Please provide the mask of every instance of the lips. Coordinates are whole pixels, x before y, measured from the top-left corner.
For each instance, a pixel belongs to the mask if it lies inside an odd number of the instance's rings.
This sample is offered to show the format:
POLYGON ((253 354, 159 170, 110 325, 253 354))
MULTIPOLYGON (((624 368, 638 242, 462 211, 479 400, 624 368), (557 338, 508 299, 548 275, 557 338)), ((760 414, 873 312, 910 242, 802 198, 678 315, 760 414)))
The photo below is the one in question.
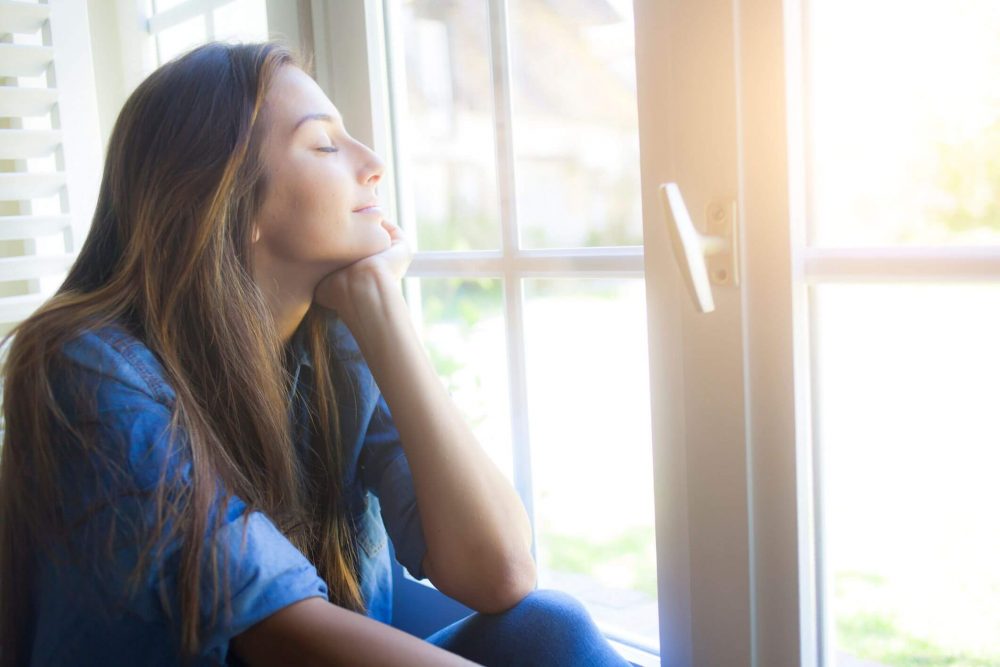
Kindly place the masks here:
POLYGON ((360 215, 367 216, 374 220, 384 220, 385 216, 383 211, 376 203, 375 205, 371 205, 355 210, 354 212, 360 215))
POLYGON ((378 201, 374 201, 352 210, 355 212, 360 212, 372 209, 376 209, 380 206, 378 201))

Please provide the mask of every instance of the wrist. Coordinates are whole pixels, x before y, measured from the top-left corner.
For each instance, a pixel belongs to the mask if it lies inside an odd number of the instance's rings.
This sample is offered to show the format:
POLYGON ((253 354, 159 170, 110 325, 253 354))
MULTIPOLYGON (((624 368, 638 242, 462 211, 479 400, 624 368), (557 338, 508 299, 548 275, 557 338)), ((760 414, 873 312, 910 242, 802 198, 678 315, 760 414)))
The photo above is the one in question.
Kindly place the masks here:
POLYGON ((338 313, 358 340, 374 341, 383 335, 388 334, 399 327, 411 324, 407 305, 403 296, 399 280, 380 272, 374 272, 365 280, 352 281, 349 285, 348 306, 338 313))

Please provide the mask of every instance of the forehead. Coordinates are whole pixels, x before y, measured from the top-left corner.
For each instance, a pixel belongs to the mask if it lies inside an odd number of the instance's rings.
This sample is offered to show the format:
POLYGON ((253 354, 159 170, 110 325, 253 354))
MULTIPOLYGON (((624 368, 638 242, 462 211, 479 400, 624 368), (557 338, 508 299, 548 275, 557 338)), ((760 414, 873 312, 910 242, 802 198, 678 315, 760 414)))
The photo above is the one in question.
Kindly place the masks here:
POLYGON ((265 104, 268 108, 272 133, 279 136, 283 135, 287 136, 297 129, 297 125, 305 116, 323 114, 330 115, 335 123, 340 121, 340 113, 316 82, 298 67, 284 66, 279 69, 265 97, 265 104))

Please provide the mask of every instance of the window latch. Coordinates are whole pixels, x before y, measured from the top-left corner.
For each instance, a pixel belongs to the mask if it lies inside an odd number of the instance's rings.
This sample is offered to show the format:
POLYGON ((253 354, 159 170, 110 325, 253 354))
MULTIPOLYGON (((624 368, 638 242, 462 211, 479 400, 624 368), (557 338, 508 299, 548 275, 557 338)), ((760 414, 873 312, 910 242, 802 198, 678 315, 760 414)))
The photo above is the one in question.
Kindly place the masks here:
POLYGON ((711 286, 739 286, 739 262, 737 223, 737 208, 735 199, 718 199, 710 201, 706 208, 704 233, 695 228, 676 182, 662 183, 659 188, 662 203, 667 214, 672 245, 684 280, 696 308, 703 313, 713 312, 715 308, 711 286))

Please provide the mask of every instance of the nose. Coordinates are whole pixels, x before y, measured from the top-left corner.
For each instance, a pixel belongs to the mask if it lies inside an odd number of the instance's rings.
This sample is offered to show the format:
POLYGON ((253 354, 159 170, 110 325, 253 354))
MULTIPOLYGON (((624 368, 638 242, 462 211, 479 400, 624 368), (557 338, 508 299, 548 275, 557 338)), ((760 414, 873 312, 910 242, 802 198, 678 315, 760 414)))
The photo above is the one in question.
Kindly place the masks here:
POLYGON ((368 159, 365 164, 359 175, 363 185, 376 185, 380 180, 385 168, 385 163, 375 152, 365 147, 368 154, 368 159))

